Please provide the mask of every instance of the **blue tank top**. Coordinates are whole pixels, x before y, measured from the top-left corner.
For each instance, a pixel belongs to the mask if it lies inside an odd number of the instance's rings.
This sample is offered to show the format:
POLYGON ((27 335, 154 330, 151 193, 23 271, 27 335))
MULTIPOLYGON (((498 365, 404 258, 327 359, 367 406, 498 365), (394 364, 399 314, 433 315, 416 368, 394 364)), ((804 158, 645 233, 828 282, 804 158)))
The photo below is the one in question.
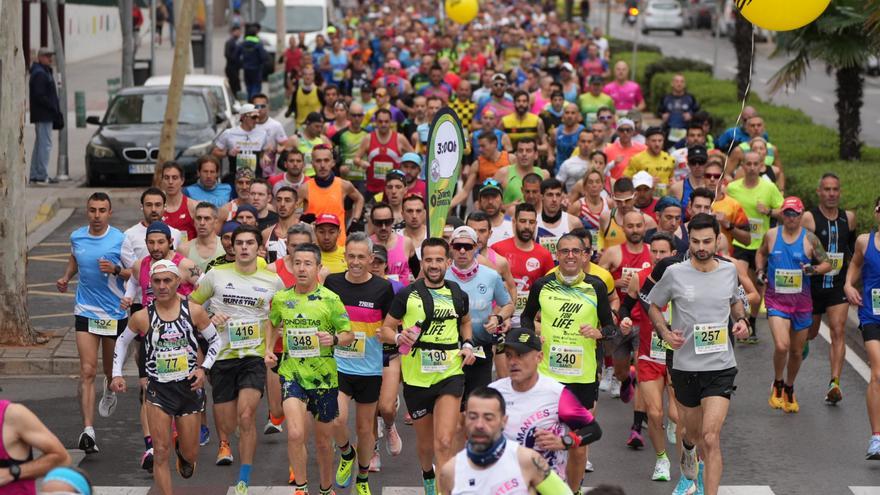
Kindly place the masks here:
POLYGON ((862 295, 863 301, 858 310, 858 314, 861 325, 874 324, 880 324, 880 253, 875 246, 875 241, 876 231, 872 230, 870 234, 868 244, 866 249, 862 271, 862 278, 863 284, 862 295))
MULTIPOLYGON (((478 141, 480 135, 484 132, 481 128, 473 133, 472 138, 472 147, 474 157, 479 157, 480 146, 478 141)), ((498 151, 503 151, 502 139, 504 135, 503 131, 497 129, 493 129, 494 134, 496 135, 497 141, 497 147, 498 151)))
POLYGON ((767 270, 768 286, 765 296, 766 307, 789 313, 812 312, 812 303, 810 287, 810 278, 803 273, 802 265, 808 264, 812 261, 805 255, 803 245, 807 229, 801 228, 797 239, 791 244, 786 243, 783 237, 783 229, 781 225, 777 230, 777 236, 772 250, 769 255, 767 270))
POLYGON ((328 56, 331 69, 331 81, 335 84, 340 84, 345 79, 345 70, 348 65, 348 54, 344 50, 340 53, 336 54, 331 51, 328 56))
POLYGON ((584 130, 584 125, 578 125, 575 131, 570 134, 565 134, 564 128, 561 124, 556 130, 556 159, 554 171, 554 175, 558 172, 559 168, 563 162, 571 156, 577 144, 580 133, 584 130))
POLYGON ((688 220, 687 215, 687 207, 689 203, 690 197, 694 189, 690 182, 689 177, 684 180, 682 191, 681 205, 682 213, 682 224, 688 220))

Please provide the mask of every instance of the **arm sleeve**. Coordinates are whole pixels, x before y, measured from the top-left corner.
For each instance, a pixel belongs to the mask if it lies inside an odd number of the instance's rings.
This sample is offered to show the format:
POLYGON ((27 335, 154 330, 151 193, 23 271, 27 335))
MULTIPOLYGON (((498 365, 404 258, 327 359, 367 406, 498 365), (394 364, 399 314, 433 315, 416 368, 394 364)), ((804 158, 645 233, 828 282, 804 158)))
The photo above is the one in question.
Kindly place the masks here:
POLYGON ((627 293, 624 297, 620 307, 619 315, 621 319, 625 318, 630 317, 633 309, 639 301, 631 296, 627 293))
POLYGON ((537 493, 541 495, 571 495, 572 493, 569 487, 559 476, 555 471, 550 471, 550 474, 540 483, 536 487, 537 493))
POLYGON ((222 343, 219 335, 213 323, 211 323, 205 328, 199 331, 204 338, 210 344, 203 360, 202 367, 210 370, 214 363, 219 353, 222 343))
POLYGON ((121 261, 124 268, 130 268, 135 264, 136 260, 131 240, 127 234, 121 246, 121 261))
POLYGON ((578 446, 583 446, 594 442, 600 439, 602 435, 602 431, 591 412, 584 406, 569 389, 565 388, 560 397, 560 401, 558 407, 558 414, 560 421, 571 429, 578 438, 578 446))
POLYGON ((617 332, 617 328, 614 321, 606 286, 598 277, 588 275, 589 281, 593 286, 597 297, 597 313, 603 336, 608 337, 614 336, 617 332))
POLYGON ((528 298, 520 318, 520 323, 521 327, 535 331, 535 318, 540 308, 540 303, 539 296, 543 287, 549 279, 545 277, 538 280, 530 289, 528 298))
POLYGON ((137 283, 135 280, 137 277, 136 273, 131 275, 128 279, 125 284, 125 290, 124 297, 133 299, 137 293, 137 283))
POLYGON ((128 347, 132 340, 134 340, 136 336, 135 332, 126 327, 116 340, 115 344, 112 371, 112 376, 115 377, 124 375, 122 370, 128 347))

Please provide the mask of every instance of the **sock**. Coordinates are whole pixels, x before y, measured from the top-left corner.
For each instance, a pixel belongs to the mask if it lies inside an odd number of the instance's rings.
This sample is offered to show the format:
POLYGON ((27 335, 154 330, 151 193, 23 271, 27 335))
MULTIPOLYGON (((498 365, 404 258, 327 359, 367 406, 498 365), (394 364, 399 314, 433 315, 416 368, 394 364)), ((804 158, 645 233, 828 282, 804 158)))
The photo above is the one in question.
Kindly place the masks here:
POLYGON ((685 450, 692 450, 696 447, 693 445, 689 444, 684 440, 682 440, 682 445, 685 450))
POLYGON ((435 478, 435 474, 433 469, 429 470, 431 471, 423 471, 423 479, 426 480, 434 479, 435 478))
POLYGON ((748 318, 749 322, 751 331, 751 335, 755 335, 756 316, 751 316, 748 318))
POLYGON ((839 377, 832 377, 831 381, 829 382, 839 387, 840 381, 839 377))
POLYGON ((150 435, 144 437, 145 450, 150 450, 148 449, 152 448, 152 439, 150 435))
POLYGON ((354 457, 354 452, 349 442, 347 442, 344 446, 340 447, 341 457, 347 461, 351 461, 354 457))
POLYGON ((880 438, 880 432, 872 432, 872 437, 875 438, 880 438))
POLYGON ((95 438, 95 431, 93 427, 94 426, 86 426, 83 431, 87 434, 93 438, 95 438))
POLYGON ((251 469, 252 466, 249 464, 242 464, 240 467, 239 480, 249 484, 249 481, 251 469))
POLYGON ((271 423, 275 426, 280 426, 284 421, 286 416, 282 415, 281 416, 276 418, 270 413, 269 415, 269 419, 271 423))
POLYGON ((326 488, 320 487, 320 495, 329 495, 332 493, 331 488, 331 487, 326 488))
POLYGON ((785 386, 783 380, 774 380, 773 386, 774 388, 774 392, 777 397, 781 397, 783 390, 785 386))
POLYGON ((613 366, 613 358, 610 356, 605 356, 603 362, 605 367, 609 367, 613 366))
POLYGON ((783 386, 783 389, 785 393, 789 398, 793 398, 793 385, 787 385, 787 384, 783 386))
POLYGON ((358 467, 358 471, 356 479, 357 482, 367 482, 368 480, 369 466, 361 466, 359 463, 358 467))
POLYGON ((634 411, 633 418, 634 418, 633 422, 632 429, 640 433, 642 428, 643 421, 647 421, 647 416, 646 412, 640 411, 634 411))
POLYGON ((664 458, 668 458, 667 453, 664 449, 664 451, 657 453, 656 456, 659 459, 664 458))
POLYGON ((294 485, 294 491, 296 492, 301 491, 307 494, 308 492, 308 483, 305 483, 301 485, 294 485))

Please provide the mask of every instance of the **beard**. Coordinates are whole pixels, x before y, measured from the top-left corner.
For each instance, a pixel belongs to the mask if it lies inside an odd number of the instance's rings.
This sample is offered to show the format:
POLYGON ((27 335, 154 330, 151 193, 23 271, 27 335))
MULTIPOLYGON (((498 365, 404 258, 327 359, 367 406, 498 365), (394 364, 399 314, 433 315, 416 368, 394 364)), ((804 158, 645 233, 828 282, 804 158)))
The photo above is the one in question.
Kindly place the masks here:
POLYGON ((700 261, 707 261, 713 257, 713 253, 709 251, 700 250, 695 252, 691 250, 691 256, 700 261))
POLYGON ((528 242, 532 240, 533 238, 533 232, 530 230, 517 230, 516 232, 516 236, 519 241, 524 242, 528 242))

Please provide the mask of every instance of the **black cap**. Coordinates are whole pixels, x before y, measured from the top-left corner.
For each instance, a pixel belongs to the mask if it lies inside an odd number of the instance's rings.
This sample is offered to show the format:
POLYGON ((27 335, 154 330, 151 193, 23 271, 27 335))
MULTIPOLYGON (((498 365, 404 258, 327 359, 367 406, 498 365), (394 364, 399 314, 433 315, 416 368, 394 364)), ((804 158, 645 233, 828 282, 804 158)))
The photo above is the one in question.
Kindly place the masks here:
POLYGON ((307 115, 307 116, 305 120, 305 124, 319 123, 323 123, 323 118, 321 114, 318 112, 312 112, 307 115))
POLYGON ((662 129, 661 128, 656 126, 654 126, 647 128, 644 132, 644 137, 647 138, 652 136, 653 135, 662 135, 664 134, 662 129))
POLYGON ((708 153, 706 147, 702 145, 695 145, 688 148, 687 157, 688 161, 701 161, 704 163, 708 161, 708 153))
POLYGON ((589 84, 603 84, 604 82, 604 78, 600 75, 598 75, 594 74, 589 77, 589 84))
POLYGON ((539 337, 531 330, 523 328, 513 328, 507 332, 505 339, 502 345, 502 349, 507 346, 521 354, 533 351, 542 351, 542 343, 539 337))
POLYGON ((373 244, 372 253, 374 257, 379 259, 383 262, 387 262, 388 255, 386 247, 382 245, 378 244, 373 244))

